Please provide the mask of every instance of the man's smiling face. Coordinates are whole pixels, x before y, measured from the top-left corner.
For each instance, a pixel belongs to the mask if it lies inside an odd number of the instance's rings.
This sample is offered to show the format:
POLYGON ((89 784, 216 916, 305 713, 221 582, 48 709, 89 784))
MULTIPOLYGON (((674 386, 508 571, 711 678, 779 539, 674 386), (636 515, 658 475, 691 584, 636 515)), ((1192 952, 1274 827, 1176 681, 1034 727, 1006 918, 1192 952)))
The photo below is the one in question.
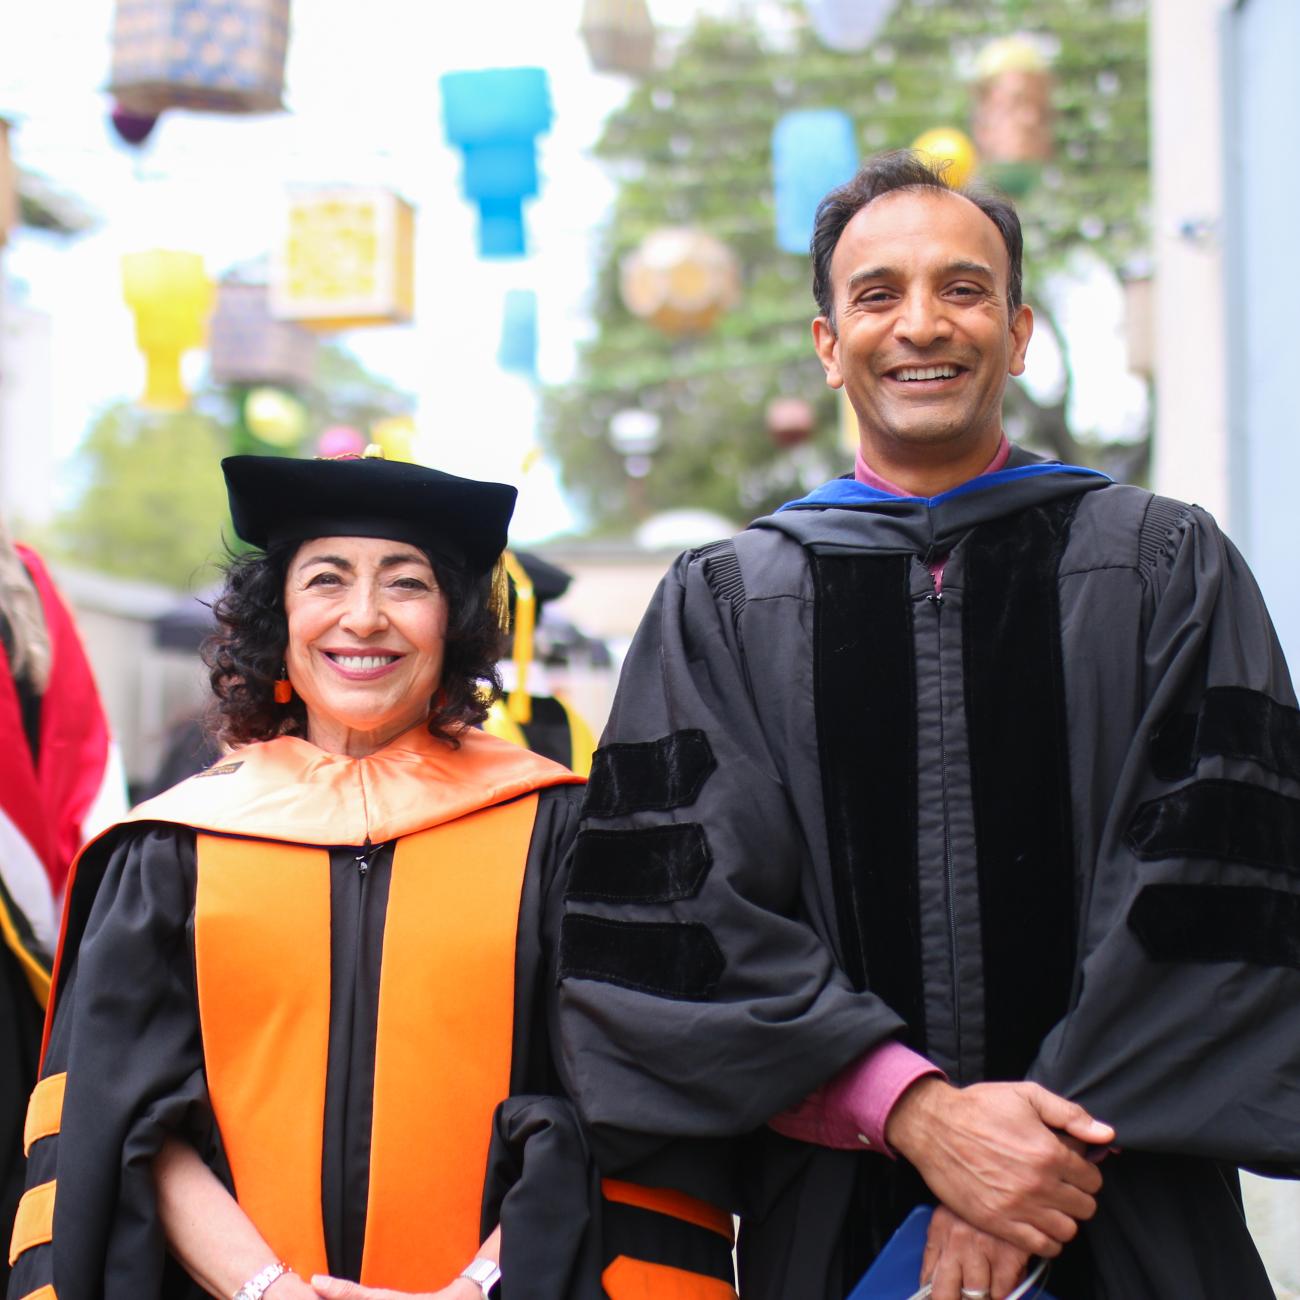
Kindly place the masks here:
POLYGON ((996 225, 967 198, 943 190, 897 190, 874 200, 851 218, 835 247, 830 266, 836 329, 822 316, 814 324, 814 339, 830 385, 844 388, 856 412, 868 462, 874 448, 885 462, 904 461, 927 447, 974 450, 986 445, 991 459, 1001 433, 1002 399, 1008 376, 1022 374, 1033 318, 1027 306, 1008 312, 1008 254, 996 225))

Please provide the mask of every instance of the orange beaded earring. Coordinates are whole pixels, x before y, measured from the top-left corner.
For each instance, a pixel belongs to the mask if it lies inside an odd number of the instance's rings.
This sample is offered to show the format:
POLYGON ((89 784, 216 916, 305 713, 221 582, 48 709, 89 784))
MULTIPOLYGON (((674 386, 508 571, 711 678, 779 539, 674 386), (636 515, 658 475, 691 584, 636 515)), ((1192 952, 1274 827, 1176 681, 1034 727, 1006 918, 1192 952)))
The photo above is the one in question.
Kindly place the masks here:
POLYGON ((273 691, 273 697, 276 704, 281 705, 286 705, 291 701, 293 693, 292 685, 287 676, 287 665, 282 663, 280 677, 274 682, 273 691))

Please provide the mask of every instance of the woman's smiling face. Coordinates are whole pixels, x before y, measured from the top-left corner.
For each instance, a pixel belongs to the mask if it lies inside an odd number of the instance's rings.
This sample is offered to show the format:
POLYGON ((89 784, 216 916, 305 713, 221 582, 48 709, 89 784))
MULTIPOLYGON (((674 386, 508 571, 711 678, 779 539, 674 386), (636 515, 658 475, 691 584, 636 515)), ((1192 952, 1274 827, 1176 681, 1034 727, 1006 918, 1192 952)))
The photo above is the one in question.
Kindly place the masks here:
POLYGON ((365 537, 321 537, 302 543, 287 568, 284 599, 288 628, 286 660, 289 678, 307 710, 307 740, 331 752, 360 756, 374 751, 425 718, 441 678, 449 607, 426 554, 410 544, 365 537))

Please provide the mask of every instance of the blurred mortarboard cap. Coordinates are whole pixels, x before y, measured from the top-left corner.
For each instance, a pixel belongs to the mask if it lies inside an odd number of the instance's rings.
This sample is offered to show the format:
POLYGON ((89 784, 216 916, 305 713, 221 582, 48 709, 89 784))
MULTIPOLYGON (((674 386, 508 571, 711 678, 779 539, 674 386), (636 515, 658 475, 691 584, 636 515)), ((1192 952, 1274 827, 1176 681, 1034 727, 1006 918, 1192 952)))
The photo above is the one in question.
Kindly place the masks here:
POLYGON ((532 553, 513 548, 512 553, 522 567, 532 585, 534 595, 539 609, 548 602, 562 597, 572 583, 573 575, 556 565, 532 553))
POLYGON ((504 550, 517 492, 513 486, 458 477, 422 465, 386 460, 369 452, 365 456, 315 459, 244 455, 228 457, 222 461, 234 530, 247 543, 263 549, 278 542, 298 542, 321 536, 362 536, 401 541, 462 562, 472 573, 487 574, 504 550))

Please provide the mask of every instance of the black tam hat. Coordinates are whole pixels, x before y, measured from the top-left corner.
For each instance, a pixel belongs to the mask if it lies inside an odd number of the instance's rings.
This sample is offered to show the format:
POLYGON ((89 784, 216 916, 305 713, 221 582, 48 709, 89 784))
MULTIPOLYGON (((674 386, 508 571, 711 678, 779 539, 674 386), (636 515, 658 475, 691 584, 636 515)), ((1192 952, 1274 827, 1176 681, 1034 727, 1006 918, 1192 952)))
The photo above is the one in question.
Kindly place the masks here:
POLYGON ((462 478, 423 466, 371 456, 316 459, 239 455, 222 460, 234 530, 242 540, 263 550, 277 542, 298 542, 325 536, 372 537, 404 542, 462 562, 473 574, 485 574, 493 568, 506 545, 508 527, 517 495, 513 486, 462 478))

